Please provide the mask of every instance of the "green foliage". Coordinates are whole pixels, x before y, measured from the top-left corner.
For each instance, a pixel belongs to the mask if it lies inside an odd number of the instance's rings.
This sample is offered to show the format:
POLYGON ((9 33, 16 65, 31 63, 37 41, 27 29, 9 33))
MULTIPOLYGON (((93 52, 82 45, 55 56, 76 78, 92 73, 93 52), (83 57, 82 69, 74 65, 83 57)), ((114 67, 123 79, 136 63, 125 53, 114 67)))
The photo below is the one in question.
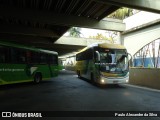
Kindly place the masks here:
POLYGON ((81 29, 77 27, 72 27, 69 31, 69 35, 73 37, 80 37, 81 33, 80 31, 81 29))
POLYGON ((119 19, 125 19, 125 18, 130 16, 133 15, 133 9, 127 8, 123 8, 125 7, 121 8, 109 15, 108 17, 119 19))
POLYGON ((97 35, 95 36, 89 36, 89 38, 97 39, 101 39, 106 40, 107 38, 107 37, 102 35, 101 33, 97 33, 97 35))
POLYGON ((107 40, 107 41, 110 41, 111 43, 115 43, 115 37, 117 36, 117 32, 114 32, 114 31, 106 31, 107 34, 107 36, 105 36, 103 34, 100 33, 97 33, 97 35, 96 36, 89 36, 89 38, 92 38, 92 39, 97 39, 97 40, 107 40), (108 36, 108 37, 107 37, 108 36))

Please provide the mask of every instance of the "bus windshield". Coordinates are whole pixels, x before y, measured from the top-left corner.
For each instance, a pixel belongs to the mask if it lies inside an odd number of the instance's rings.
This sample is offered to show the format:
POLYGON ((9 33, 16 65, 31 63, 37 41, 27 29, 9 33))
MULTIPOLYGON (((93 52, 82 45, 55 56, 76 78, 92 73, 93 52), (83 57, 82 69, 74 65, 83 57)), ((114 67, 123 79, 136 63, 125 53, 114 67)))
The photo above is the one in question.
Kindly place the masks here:
POLYGON ((125 49, 105 49, 101 51, 100 54, 100 71, 104 72, 119 73, 127 72, 128 70, 128 60, 127 53, 125 49))

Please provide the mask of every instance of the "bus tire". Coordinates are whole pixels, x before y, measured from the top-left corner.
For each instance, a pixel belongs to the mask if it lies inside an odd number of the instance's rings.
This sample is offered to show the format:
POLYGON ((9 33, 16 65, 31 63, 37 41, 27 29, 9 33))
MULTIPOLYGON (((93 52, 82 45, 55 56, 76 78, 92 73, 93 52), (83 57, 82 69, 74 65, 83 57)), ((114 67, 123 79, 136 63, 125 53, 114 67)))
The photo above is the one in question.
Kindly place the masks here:
POLYGON ((94 84, 95 84, 94 75, 92 72, 90 75, 91 82, 94 84))
POLYGON ((38 84, 39 83, 42 81, 42 77, 41 73, 36 73, 34 77, 34 83, 38 84))

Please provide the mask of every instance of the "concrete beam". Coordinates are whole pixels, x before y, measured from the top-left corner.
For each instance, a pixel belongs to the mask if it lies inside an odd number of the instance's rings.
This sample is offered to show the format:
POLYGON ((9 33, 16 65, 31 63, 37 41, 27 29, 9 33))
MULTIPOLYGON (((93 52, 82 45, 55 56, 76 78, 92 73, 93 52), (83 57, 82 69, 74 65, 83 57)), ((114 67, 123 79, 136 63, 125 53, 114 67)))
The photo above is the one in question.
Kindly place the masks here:
POLYGON ((79 46, 85 46, 89 45, 93 43, 102 42, 106 42, 106 40, 98 40, 86 38, 80 38, 72 37, 68 37, 62 36, 64 37, 60 37, 54 44, 68 45, 79 46))
POLYGON ((93 43, 102 42, 108 42, 105 40, 98 40, 86 38, 83 38, 69 37, 64 36, 60 38, 54 43, 53 48, 58 51, 59 54, 60 52, 60 56, 58 57, 63 58, 65 58, 69 56, 74 56, 76 52, 77 52, 83 48, 93 43), (70 50, 70 52, 67 52, 67 50, 70 50))
POLYGON ((3 41, 13 42, 17 43, 26 44, 31 46, 33 46, 31 45, 36 46, 36 43, 38 47, 38 43, 45 44, 43 45, 47 44, 51 45, 58 39, 56 38, 52 38, 54 39, 47 37, 33 36, 26 35, 22 35, 18 34, 20 35, 14 34, 0 33, 0 40, 3 41))
POLYGON ((138 29, 134 31, 122 34, 123 42, 124 42, 124 46, 126 46, 128 52, 132 55, 133 55, 140 49, 147 44, 153 41, 154 40, 159 39, 160 37, 160 24, 156 24, 156 25, 146 27, 142 29, 138 29))
POLYGON ((0 33, 14 34, 19 35, 27 35, 32 36, 47 37, 54 38, 58 38, 61 36, 59 35, 55 32, 51 30, 47 29, 35 28, 18 25, 8 24, 0 24, 0 33))
POLYGON ((160 0, 95 0, 93 1, 100 2, 105 4, 109 4, 123 7, 127 7, 141 10, 146 11, 158 13, 160 13, 160 0))
MULTIPOLYGON (((36 47, 40 48, 45 49, 56 51, 57 51, 59 55, 62 55, 70 53, 81 49, 85 47, 85 46, 78 45, 62 44, 54 44, 54 41, 57 39, 53 39, 45 37, 34 36, 24 35, 8 34, 0 33, 0 41, 9 42, 15 43, 17 44, 21 44, 32 47, 36 47)), ((73 41, 72 42, 73 44, 73 41)))
POLYGON ((122 31, 122 35, 124 35, 134 32, 145 29, 149 27, 155 26, 160 24, 160 19, 159 19, 152 21, 138 26, 136 27, 134 27, 130 29, 123 32, 122 31))
POLYGON ((4 18, 15 19, 25 20, 35 22, 47 24, 54 25, 66 26, 71 27, 75 26, 76 27, 92 28, 95 29, 109 30, 118 31, 124 31, 125 29, 125 24, 121 22, 114 21, 114 19, 110 20, 100 20, 102 21, 94 20, 92 19, 79 16, 74 16, 61 14, 57 14, 46 11, 37 11, 29 9, 11 8, 6 7, 2 6, 0 6, 0 16, 4 18))

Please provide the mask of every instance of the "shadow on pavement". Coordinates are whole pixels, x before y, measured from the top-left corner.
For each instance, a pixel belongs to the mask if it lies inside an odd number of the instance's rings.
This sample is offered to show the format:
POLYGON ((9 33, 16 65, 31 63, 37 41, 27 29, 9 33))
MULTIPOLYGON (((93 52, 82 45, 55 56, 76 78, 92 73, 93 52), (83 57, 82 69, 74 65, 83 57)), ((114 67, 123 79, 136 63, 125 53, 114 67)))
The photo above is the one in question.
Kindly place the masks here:
POLYGON ((76 72, 74 71, 62 70, 60 72, 59 70, 59 75, 76 75, 76 72))
POLYGON ((125 89, 126 87, 125 86, 121 86, 121 84, 109 84, 103 85, 94 83, 91 81, 85 78, 78 78, 79 80, 83 80, 93 85, 94 86, 95 86, 102 89, 125 89))

